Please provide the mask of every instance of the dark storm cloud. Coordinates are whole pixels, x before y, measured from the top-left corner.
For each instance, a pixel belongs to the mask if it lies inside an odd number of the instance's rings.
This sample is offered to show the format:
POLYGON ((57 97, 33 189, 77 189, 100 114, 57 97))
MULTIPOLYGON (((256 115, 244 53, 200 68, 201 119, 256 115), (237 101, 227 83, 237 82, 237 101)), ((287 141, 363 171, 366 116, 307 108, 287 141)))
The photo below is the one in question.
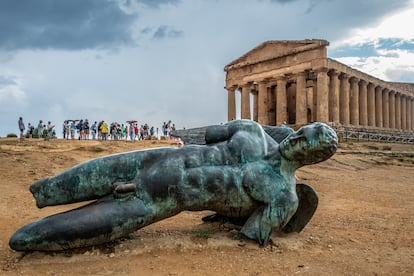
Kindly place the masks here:
MULTIPOLYGON (((405 8, 410 4, 410 0, 400 0, 396 1, 382 0, 366 0, 364 1, 359 1, 356 3, 348 1, 337 1, 336 6, 336 10, 332 10, 328 11, 327 15, 333 19, 332 23, 338 21, 344 24, 350 24, 346 27, 356 27, 363 26, 367 23, 374 26, 384 19, 386 15, 390 15, 405 8)), ((326 1, 326 7, 330 2, 331 1, 326 1)))
POLYGON ((271 2, 279 3, 284 4, 297 1, 298 0, 271 0, 271 2))
MULTIPOLYGON (((297 35, 313 33, 314 38, 327 38, 331 41, 339 40, 345 37, 351 37, 355 34, 351 32, 356 28, 376 27, 385 17, 390 16, 406 8, 410 5, 410 1, 406 0, 393 1, 385 0, 374 0, 356 1, 322 0, 320 1, 310 0, 302 4, 304 9, 301 16, 297 16, 293 19, 285 23, 297 27, 297 35)), ((299 5, 301 2, 293 1, 299 5)))
POLYGON ((120 0, 121 4, 127 7, 130 7, 135 5, 136 4, 142 4, 148 7, 153 8, 158 8, 161 6, 159 5, 168 4, 176 4, 180 2, 179 0, 120 0))
POLYGON ((129 32, 130 25, 137 15, 128 15, 123 12, 116 1, 102 0, 19 0, 2 0, 0 3, 0 48, 7 50, 24 49, 32 48, 37 49, 46 49, 50 48, 75 50, 79 49, 101 47, 108 47, 121 44, 133 43, 129 32))
POLYGON ((154 32, 153 37, 155 39, 171 38, 181 37, 183 35, 183 31, 180 31, 172 29, 170 27, 163 25, 159 27, 158 27, 156 31, 154 32))

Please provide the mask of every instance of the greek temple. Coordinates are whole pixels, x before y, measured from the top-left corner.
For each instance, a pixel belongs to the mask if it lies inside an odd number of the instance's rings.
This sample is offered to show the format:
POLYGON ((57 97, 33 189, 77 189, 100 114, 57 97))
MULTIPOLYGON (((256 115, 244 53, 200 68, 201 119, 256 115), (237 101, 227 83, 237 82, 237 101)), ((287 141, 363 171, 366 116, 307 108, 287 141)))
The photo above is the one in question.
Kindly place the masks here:
POLYGON ((382 130, 412 133, 414 129, 414 84, 385 81, 353 68, 327 57, 328 40, 310 39, 308 40, 285 40, 264 42, 237 59, 225 66, 226 78, 225 88, 228 94, 228 120, 239 119, 250 119, 264 125, 275 125, 288 124, 296 127, 316 121, 325 122, 333 126, 343 126, 376 130, 382 130))

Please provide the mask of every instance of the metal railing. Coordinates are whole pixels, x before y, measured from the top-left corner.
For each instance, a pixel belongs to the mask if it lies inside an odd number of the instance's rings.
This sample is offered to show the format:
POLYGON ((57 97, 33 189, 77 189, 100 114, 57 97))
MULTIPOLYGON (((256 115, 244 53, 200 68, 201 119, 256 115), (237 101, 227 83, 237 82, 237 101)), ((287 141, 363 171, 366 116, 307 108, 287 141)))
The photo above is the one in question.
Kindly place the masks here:
POLYGON ((414 133, 390 132, 382 132, 379 130, 371 130, 354 128, 346 127, 340 127, 332 125, 331 127, 335 130, 340 140, 345 141, 351 140, 358 141, 367 141, 388 142, 395 143, 414 144, 414 133))

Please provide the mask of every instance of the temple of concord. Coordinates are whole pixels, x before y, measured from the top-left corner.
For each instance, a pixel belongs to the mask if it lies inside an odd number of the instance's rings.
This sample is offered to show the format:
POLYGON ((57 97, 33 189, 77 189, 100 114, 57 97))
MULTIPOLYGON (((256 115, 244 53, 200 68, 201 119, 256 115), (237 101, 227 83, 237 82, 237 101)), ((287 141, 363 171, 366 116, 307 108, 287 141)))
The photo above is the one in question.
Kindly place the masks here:
POLYGON ((296 127, 316 121, 325 122, 334 126, 346 126, 358 128, 405 132, 410 133, 414 132, 414 84, 408 83, 388 82, 357 70, 327 57, 328 40, 312 40, 276 41, 266 41, 225 66, 226 78, 226 88, 228 95, 228 120, 236 119, 236 112, 241 119, 251 119, 265 125, 280 125, 285 123, 296 127))

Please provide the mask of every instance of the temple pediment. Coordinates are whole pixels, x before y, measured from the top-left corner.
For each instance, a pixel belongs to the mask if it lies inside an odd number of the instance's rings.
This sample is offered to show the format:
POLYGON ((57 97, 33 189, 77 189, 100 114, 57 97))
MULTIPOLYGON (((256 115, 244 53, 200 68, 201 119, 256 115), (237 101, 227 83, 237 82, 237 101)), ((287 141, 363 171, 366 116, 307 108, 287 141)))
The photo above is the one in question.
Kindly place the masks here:
POLYGON ((325 40, 311 39, 305 40, 275 40, 267 41, 261 44, 245 54, 225 66, 224 70, 226 71, 232 68, 261 62, 301 52, 327 46, 329 42, 325 40))

